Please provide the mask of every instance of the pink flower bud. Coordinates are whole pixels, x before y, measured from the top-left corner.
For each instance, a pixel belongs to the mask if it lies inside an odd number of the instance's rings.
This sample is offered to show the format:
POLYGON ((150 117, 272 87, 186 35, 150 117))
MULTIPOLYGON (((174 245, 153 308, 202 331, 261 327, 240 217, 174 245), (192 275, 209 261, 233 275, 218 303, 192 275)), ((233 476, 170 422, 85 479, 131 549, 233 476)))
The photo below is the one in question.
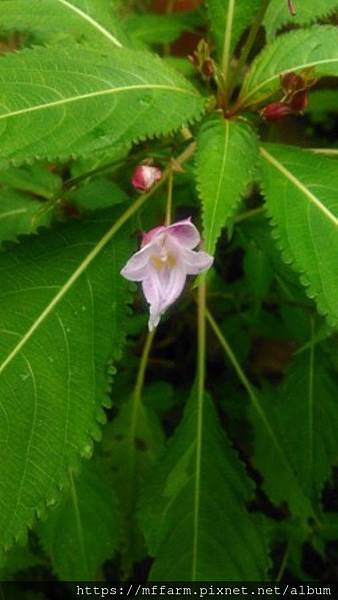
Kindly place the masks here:
POLYGON ((283 102, 273 102, 264 107, 260 113, 262 118, 268 121, 276 121, 281 119, 288 115, 292 114, 292 110, 289 105, 283 102))
POLYGON ((160 180, 162 176, 162 170, 158 167, 147 165, 139 165, 135 168, 132 179, 132 184, 135 189, 142 191, 147 191, 151 189, 154 184, 160 180))

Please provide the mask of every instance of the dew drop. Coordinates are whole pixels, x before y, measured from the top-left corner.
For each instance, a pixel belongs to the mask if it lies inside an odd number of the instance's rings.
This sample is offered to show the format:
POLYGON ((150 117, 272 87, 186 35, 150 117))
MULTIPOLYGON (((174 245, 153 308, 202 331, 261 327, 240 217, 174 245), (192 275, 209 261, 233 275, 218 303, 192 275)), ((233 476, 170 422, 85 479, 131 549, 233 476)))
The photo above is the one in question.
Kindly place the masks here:
POLYGON ((21 380, 24 381, 25 381, 30 378, 30 373, 21 373, 20 376, 21 380))

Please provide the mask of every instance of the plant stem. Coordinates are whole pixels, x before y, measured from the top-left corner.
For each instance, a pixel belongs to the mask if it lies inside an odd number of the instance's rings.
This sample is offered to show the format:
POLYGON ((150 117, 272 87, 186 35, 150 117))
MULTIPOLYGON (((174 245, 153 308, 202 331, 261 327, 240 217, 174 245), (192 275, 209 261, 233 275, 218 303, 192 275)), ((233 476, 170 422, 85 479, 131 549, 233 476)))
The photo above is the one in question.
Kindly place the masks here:
POLYGON ((231 97, 237 84, 238 79, 241 73, 243 68, 246 63, 251 50, 254 44, 266 12, 271 0, 263 0, 260 8, 256 15, 249 32, 248 36, 244 45, 242 48, 238 62, 231 81, 228 92, 228 99, 231 99, 231 97))
POLYGON ((141 399, 143 389, 146 370, 148 362, 149 356, 156 330, 154 329, 150 332, 148 332, 143 349, 138 372, 134 389, 133 393, 133 397, 136 405, 135 413, 137 416, 137 406, 141 399))
POLYGON ((194 503, 193 552, 192 575, 192 581, 196 581, 197 575, 197 553, 199 541, 199 523, 200 501, 201 467, 202 442, 203 430, 203 415, 204 399, 205 377, 206 339, 206 281, 205 274, 202 274, 198 288, 198 314, 197 318, 198 330, 197 365, 197 419, 196 442, 195 484, 194 503))
POLYGON ((172 216, 172 209, 173 187, 173 171, 171 167, 168 177, 168 186, 167 201, 166 208, 165 225, 167 226, 171 224, 172 216))
POLYGON ((228 357, 237 374, 239 379, 246 390, 248 394, 254 405, 258 404, 257 403, 257 399, 254 390, 252 386, 241 367, 236 357, 227 341, 223 335, 220 329, 215 320, 207 308, 206 309, 206 317, 212 328, 215 334, 228 357))
POLYGON ((221 67, 225 84, 227 87, 227 81, 229 73, 230 59, 230 53, 232 32, 233 20, 234 16, 235 4, 235 0, 229 0, 227 15, 223 49, 221 67))

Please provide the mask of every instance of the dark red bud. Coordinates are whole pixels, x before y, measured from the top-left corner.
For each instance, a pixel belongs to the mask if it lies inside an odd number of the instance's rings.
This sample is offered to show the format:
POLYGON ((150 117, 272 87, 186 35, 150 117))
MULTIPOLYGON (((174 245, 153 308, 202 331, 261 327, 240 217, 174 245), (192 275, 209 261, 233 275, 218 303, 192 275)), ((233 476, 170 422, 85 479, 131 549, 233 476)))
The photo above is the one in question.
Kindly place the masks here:
POLYGON ((296 16, 296 10, 295 6, 293 2, 293 0, 288 0, 288 7, 289 11, 292 16, 296 16))
POLYGON ((261 117, 267 121, 276 121, 281 119, 291 114, 292 110, 289 105, 283 102, 273 102, 268 105, 262 109, 260 113, 261 117))
POLYGON ((289 104, 292 111, 295 112, 304 112, 308 104, 308 94, 306 90, 301 90, 293 95, 292 99, 291 99, 289 104))
POLYGON ((287 94, 298 91, 304 89, 305 85, 305 80, 299 75, 293 72, 289 72, 284 74, 281 78, 281 82, 283 89, 287 94))
POLYGON ((202 70, 204 75, 208 78, 212 77, 214 73, 214 69, 213 64, 211 60, 206 60, 203 65, 202 70))

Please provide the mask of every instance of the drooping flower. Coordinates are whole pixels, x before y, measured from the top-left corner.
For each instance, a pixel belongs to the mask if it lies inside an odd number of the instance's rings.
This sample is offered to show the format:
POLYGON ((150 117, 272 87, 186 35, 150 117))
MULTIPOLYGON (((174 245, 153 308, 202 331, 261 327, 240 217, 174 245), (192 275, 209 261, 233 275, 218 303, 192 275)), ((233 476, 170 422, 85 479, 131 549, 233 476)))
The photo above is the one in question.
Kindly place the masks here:
POLYGON ((214 260, 212 256, 205 252, 192 250, 200 243, 200 234, 189 218, 167 226, 159 226, 151 230, 144 235, 140 250, 131 257, 120 273, 130 281, 142 282, 142 290, 150 307, 149 328, 151 332, 158 324, 161 317, 170 305, 174 303, 181 294, 185 284, 187 275, 196 275, 210 268, 214 260))
POLYGON ((160 180, 162 176, 162 172, 160 168, 155 166, 147 165, 138 165, 135 169, 132 178, 132 183, 133 187, 141 191, 146 191, 150 190, 153 185, 160 180))
POLYGON ((281 102, 272 102, 262 109, 260 113, 261 117, 267 121, 276 121, 281 119, 291 114, 292 114, 292 110, 289 105, 285 102, 279 101, 281 102))

